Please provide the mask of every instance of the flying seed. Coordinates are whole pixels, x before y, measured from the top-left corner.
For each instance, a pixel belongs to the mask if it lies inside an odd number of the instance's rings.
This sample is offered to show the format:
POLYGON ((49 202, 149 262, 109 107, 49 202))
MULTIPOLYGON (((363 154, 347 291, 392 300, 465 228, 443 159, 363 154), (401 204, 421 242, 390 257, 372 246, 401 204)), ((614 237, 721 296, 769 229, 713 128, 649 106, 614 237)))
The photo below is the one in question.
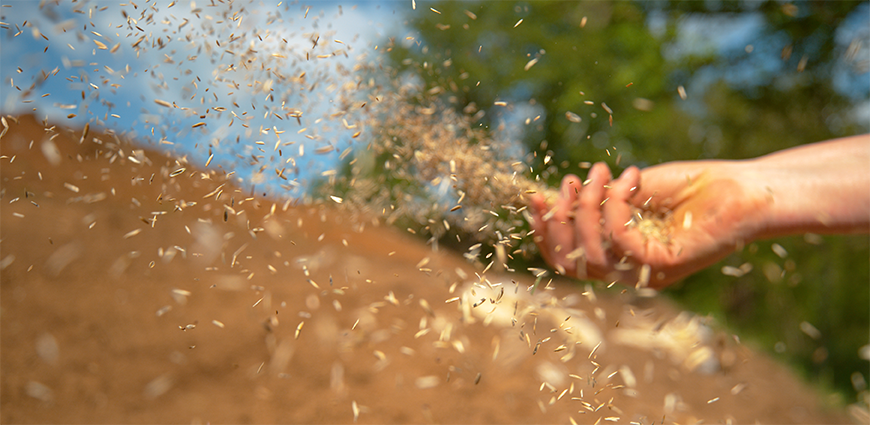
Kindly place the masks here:
POLYGON ((788 254, 787 250, 777 243, 773 243, 771 246, 772 251, 778 256, 781 258, 785 258, 789 255, 788 254))
POLYGON ((538 58, 532 58, 524 67, 524 71, 528 71, 530 69, 538 62, 538 58))
POLYGON ((590 353, 588 357, 588 359, 591 359, 594 355, 597 350, 600 346, 602 342, 600 341, 599 341, 590 353))
POLYGON ((691 211, 687 211, 684 216, 683 225, 683 229, 689 230, 692 226, 692 213, 691 211))
POLYGON ((814 339, 819 339, 822 335, 820 331, 814 326, 806 321, 800 322, 800 328, 802 332, 814 339))
POLYGON ((723 275, 735 277, 742 277, 745 273, 740 269, 736 267, 730 266, 723 266, 721 270, 721 272, 723 275))
POLYGON ((436 376, 431 375, 427 376, 420 377, 415 380, 415 386, 419 389, 427 389, 437 387, 440 383, 440 379, 436 376))

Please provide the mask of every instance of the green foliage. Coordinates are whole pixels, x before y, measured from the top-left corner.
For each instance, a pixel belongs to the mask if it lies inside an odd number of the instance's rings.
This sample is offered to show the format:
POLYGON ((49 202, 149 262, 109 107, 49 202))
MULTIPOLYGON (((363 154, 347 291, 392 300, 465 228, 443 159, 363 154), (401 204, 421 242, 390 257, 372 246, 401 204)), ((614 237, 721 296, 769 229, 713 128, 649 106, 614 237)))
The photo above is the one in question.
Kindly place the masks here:
MULTIPOLYGON (((583 162, 607 161, 617 174, 623 166, 705 158, 750 158, 788 147, 866 131, 865 125, 845 119, 856 100, 833 89, 832 76, 846 52, 836 39, 837 29, 860 2, 779 3, 713 2, 634 3, 630 2, 442 2, 432 5, 440 14, 419 9, 408 22, 415 32, 413 42, 396 42, 389 56, 399 70, 419 75, 427 90, 458 111, 468 108, 485 110, 479 125, 495 129, 500 119, 527 121, 523 134, 515 134, 535 156, 534 168, 553 186, 567 173, 583 173, 583 162), (741 17, 761 23, 749 46, 727 49, 702 44, 686 50, 687 39, 703 34, 684 29, 688 21, 720 29, 706 36, 734 37, 716 24, 740 21, 741 17), (580 123, 567 119, 568 111, 583 119, 580 123), (509 102, 507 109, 495 104, 496 100, 509 102), (686 88, 687 99, 682 99, 678 87, 686 88), (555 160, 549 164, 542 163, 547 154, 555 160)), ((809 244, 800 237, 777 240, 790 254, 785 260, 770 251, 771 242, 758 242, 667 292, 689 309, 713 316, 764 349, 773 350, 779 341, 788 362, 798 365, 811 380, 834 386, 851 400, 855 396, 848 377, 855 371, 866 372, 867 362, 858 358, 857 350, 868 342, 870 294, 868 290, 868 239, 864 237, 825 237, 820 245, 809 244), (722 264, 739 265, 746 261, 755 269, 739 279, 720 274, 722 264), (815 340, 800 330, 804 321, 818 329, 821 336, 815 340)), ((868 100, 866 92, 858 100, 868 100)))
POLYGON ((850 378, 851 373, 866 371, 866 361, 858 357, 857 350, 868 342, 870 288, 867 284, 870 265, 867 260, 869 240, 864 236, 843 236, 811 237, 809 243, 802 237, 797 236, 771 241, 760 241, 731 256, 718 265, 698 273, 669 289, 668 294, 694 311, 715 317, 720 323, 733 330, 751 345, 774 353, 778 357, 796 366, 806 377, 828 389, 835 389, 845 394, 854 394, 850 378), (753 271, 737 278, 723 276, 720 271, 722 265, 739 266, 745 263, 753 265, 753 271), (782 259, 770 248, 776 242, 789 253, 782 259), (801 329, 806 323, 819 330, 817 338, 801 329))
POLYGON ((672 69, 660 54, 662 43, 645 29, 645 12, 630 3, 534 3, 525 5, 507 2, 461 3, 447 2, 436 6, 442 15, 424 14, 412 24, 424 35, 422 44, 391 51, 395 63, 428 63, 430 68, 418 70, 430 87, 459 87, 454 91, 448 91, 443 95, 460 110, 471 103, 489 111, 482 121, 491 126, 501 107, 492 105, 499 99, 514 104, 525 104, 541 110, 541 119, 533 123, 521 137, 529 150, 537 150, 539 160, 549 153, 567 166, 558 171, 551 169, 544 173, 554 185, 565 172, 580 172, 579 162, 613 159, 621 152, 625 161, 638 157, 653 161, 677 158, 683 151, 680 145, 671 143, 675 133, 685 133, 689 117, 676 107, 676 86, 667 80, 672 69), (656 108, 647 113, 633 107, 639 97, 656 108), (570 111, 582 117, 582 123, 571 122, 565 116, 570 111), (613 127, 602 102, 613 111, 613 127), (609 157, 603 147, 616 146, 609 157), (535 58, 536 63, 526 70, 527 64, 535 58), (471 19, 463 10, 471 12, 477 19, 471 19), (525 21, 514 27, 519 18, 525 21))

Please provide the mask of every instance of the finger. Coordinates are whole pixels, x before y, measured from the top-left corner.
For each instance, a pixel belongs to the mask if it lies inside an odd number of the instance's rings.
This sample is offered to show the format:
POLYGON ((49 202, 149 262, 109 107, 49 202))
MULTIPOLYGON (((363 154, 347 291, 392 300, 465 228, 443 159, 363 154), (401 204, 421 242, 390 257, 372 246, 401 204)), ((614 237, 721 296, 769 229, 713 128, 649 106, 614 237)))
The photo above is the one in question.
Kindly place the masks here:
POLYGON ((618 257, 621 268, 618 279, 627 285, 635 284, 639 286, 648 286, 650 280, 651 268, 646 257, 648 253, 644 251, 646 245, 642 234, 631 224, 639 218, 633 216, 633 208, 630 202, 632 197, 638 192, 640 184, 640 171, 635 167, 628 167, 621 176, 612 182, 607 193, 609 199, 603 207, 604 221, 604 231, 611 242, 611 246, 614 257, 618 257))
POLYGON ((589 182, 580 192, 579 203, 576 213, 575 231, 577 232, 577 246, 582 246, 585 251, 585 258, 588 266, 599 269, 605 269, 607 265, 607 258, 605 249, 602 245, 601 224, 601 205, 605 198, 606 191, 604 186, 610 182, 611 174, 607 165, 603 163, 595 163, 589 173, 589 182))
POLYGON ((576 275, 576 268, 572 261, 569 261, 566 257, 574 248, 576 244, 573 226, 575 215, 574 210, 580 188, 582 187, 582 183, 576 175, 568 175, 562 181, 560 192, 560 197, 556 200, 552 218, 548 223, 548 235, 553 251, 552 255, 554 260, 552 264, 557 271, 563 274, 576 275))
POLYGON ((553 263, 552 253, 548 244, 547 235, 548 226, 546 221, 543 219, 550 207, 549 207, 544 196, 540 194, 533 194, 530 200, 530 210, 531 220, 529 220, 530 225, 534 233, 533 239, 545 261, 549 264, 553 263))
POLYGON ((576 175, 570 174, 563 178, 560 189, 560 201, 564 201, 564 206, 566 206, 568 211, 573 211, 574 204, 577 200, 582 186, 582 181, 576 175))
POLYGON ((540 194, 533 194, 530 199, 530 206, 529 211, 532 219, 528 222, 537 235, 543 235, 546 231, 546 225, 544 222, 543 217, 549 207, 544 196, 540 194))
POLYGON ((640 185, 640 171, 635 167, 628 167, 622 175, 611 183, 606 195, 610 198, 603 207, 605 233, 612 241, 612 247, 616 255, 620 257, 624 256, 635 257, 642 263, 645 256, 643 235, 637 229, 631 226, 632 222, 639 219, 633 216, 632 206, 630 202, 631 198, 637 191, 640 185))

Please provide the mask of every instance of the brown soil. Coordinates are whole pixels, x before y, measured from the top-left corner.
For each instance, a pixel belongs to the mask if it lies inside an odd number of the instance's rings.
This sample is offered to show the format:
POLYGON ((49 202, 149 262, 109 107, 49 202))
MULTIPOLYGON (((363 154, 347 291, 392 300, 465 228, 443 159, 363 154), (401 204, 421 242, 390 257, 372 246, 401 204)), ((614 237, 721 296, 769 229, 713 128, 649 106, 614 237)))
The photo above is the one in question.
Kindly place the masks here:
POLYGON ((526 290, 535 280, 528 274, 486 274, 497 291, 488 293, 486 282, 468 290, 480 270, 452 252, 434 252, 418 239, 383 226, 362 226, 326 205, 283 208, 285 201, 266 199, 226 186, 206 197, 227 180, 221 171, 204 173, 153 150, 139 153, 108 134, 90 135, 80 144, 81 132, 56 128, 52 133, 30 117, 21 117, 1 140, 2 192, 0 199, 0 313, 2 337, 0 420, 5 423, 351 423, 357 409, 359 423, 652 423, 847 423, 844 413, 825 408, 821 398, 782 367, 717 330, 706 336, 702 327, 659 298, 639 298, 629 292, 592 292, 572 281, 558 280, 532 298, 526 290), (55 159, 46 143, 53 135, 59 154, 55 159), (497 298, 500 283, 506 294, 498 305, 487 298, 497 298), (604 340, 594 353, 596 331, 604 340))

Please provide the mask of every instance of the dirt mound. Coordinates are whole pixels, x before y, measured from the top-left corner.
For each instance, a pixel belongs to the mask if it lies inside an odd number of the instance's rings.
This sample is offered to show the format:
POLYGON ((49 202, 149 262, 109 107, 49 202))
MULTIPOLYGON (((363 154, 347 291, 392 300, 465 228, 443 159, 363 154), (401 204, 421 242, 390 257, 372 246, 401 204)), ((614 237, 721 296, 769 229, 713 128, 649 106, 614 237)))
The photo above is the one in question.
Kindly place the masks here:
POLYGON ((619 293, 559 280, 531 295, 533 275, 482 273, 453 252, 434 252, 420 241, 391 229, 349 220, 326 205, 294 206, 292 201, 268 199, 237 189, 223 171, 204 171, 179 159, 126 144, 110 134, 90 134, 43 125, 30 117, 21 117, 1 140, 2 186, 0 277, 2 344, 0 415, 1 422, 82 423, 281 422, 358 423, 691 423, 840 423, 848 420, 841 412, 825 410, 817 395, 772 361, 657 298, 640 298, 628 291, 619 293))

